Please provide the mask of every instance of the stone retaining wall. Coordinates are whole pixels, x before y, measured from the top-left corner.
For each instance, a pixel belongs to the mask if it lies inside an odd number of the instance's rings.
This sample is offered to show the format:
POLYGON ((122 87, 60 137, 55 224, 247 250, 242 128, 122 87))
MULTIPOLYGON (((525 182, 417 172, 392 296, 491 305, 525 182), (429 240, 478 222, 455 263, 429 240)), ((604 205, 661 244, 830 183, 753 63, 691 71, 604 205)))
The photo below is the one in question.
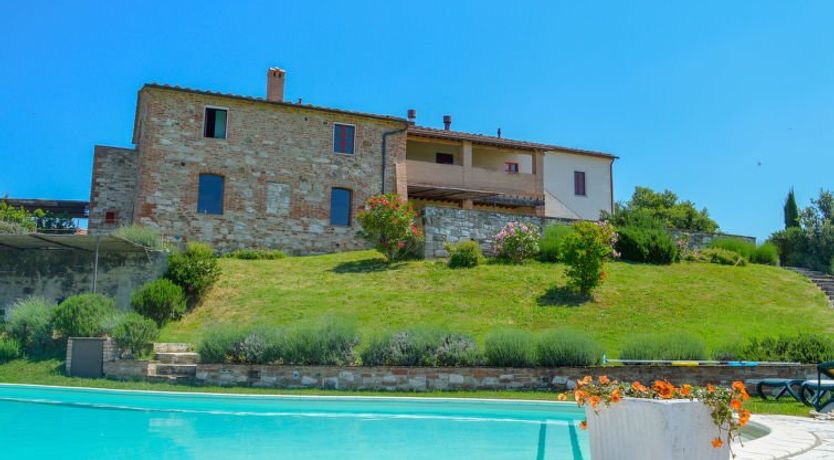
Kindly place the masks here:
MULTIPOLYGON (((515 221, 536 225, 541 229, 550 225, 568 225, 575 221, 569 219, 523 215, 467 209, 427 206, 420 209, 425 237, 425 245, 424 256, 428 259, 448 256, 444 246, 446 242, 452 243, 468 240, 478 241, 484 254, 489 256, 494 255, 494 243, 493 238, 507 223, 515 221)), ((719 233, 698 232, 678 230, 672 230, 671 234, 676 239, 686 235, 689 249, 705 248, 714 239, 724 237, 738 238, 755 244, 756 238, 752 237, 719 233)))
MULTIPOLYGON (((791 366, 769 366, 747 367, 707 366, 686 367, 678 366, 636 366, 537 368, 491 368, 485 367, 461 368, 394 367, 278 366, 202 364, 197 366, 193 383, 200 385, 245 386, 276 388, 309 388, 353 390, 414 391, 449 390, 562 390, 570 388, 574 381, 586 375, 604 375, 623 381, 635 381, 650 382, 656 379, 666 379, 675 384, 704 385, 708 383, 728 385, 735 380, 757 380, 768 377, 792 378, 817 375, 813 365, 791 366)), ((148 362, 124 360, 105 364, 105 374, 108 378, 121 379, 147 376, 148 362)))

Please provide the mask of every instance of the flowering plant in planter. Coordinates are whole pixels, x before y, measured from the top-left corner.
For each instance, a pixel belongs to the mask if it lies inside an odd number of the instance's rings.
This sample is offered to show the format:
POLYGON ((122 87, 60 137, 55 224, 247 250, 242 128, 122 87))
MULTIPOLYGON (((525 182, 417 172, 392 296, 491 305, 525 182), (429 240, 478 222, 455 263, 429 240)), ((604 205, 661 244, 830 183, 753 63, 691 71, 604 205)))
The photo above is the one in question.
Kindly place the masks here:
POLYGON ((374 244, 376 249, 383 253, 389 262, 400 260, 414 253, 423 241, 423 232, 416 224, 417 213, 409 203, 397 194, 374 195, 368 199, 364 210, 360 212, 357 218, 362 227, 360 236, 374 244))
MULTIPOLYGON (((743 404, 749 397, 743 382, 739 381, 733 382, 730 388, 708 385, 704 387, 696 387, 686 384, 677 387, 667 381, 656 380, 652 386, 646 386, 637 381, 630 384, 618 382, 602 375, 596 381, 589 375, 578 381, 573 395, 575 400, 580 407, 588 405, 596 412, 602 403, 606 406, 618 403, 624 398, 632 398, 662 400, 683 399, 702 402, 710 410, 712 419, 716 426, 718 435, 712 439, 712 447, 721 448, 725 442, 729 445, 739 434, 741 428, 747 424, 751 415, 750 411, 743 408, 743 404)), ((565 401, 568 396, 562 392, 557 399, 565 401)), ((587 429, 587 420, 580 423, 580 428, 587 429)))
POLYGON ((534 225, 517 222, 509 222, 494 237, 496 255, 501 259, 516 263, 522 262, 535 256, 539 251, 539 229, 534 225))

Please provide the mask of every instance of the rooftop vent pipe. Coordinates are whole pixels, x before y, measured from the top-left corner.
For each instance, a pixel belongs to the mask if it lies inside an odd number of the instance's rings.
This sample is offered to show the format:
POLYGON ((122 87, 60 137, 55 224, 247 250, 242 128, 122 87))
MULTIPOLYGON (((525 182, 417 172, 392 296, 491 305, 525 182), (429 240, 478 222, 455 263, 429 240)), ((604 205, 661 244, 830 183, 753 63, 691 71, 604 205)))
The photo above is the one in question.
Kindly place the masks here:
POLYGON ((451 127, 452 119, 451 115, 444 115, 443 118, 444 129, 448 131, 451 127))
POLYGON ((410 124, 415 124, 416 118, 416 110, 414 109, 408 109, 407 113, 407 117, 410 124))

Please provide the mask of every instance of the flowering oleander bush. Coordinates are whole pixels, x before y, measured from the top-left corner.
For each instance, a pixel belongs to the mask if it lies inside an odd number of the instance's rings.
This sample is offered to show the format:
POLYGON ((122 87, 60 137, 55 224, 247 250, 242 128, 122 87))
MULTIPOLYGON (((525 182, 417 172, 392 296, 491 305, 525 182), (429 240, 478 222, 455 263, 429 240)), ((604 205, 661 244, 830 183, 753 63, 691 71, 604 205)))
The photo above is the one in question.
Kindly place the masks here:
MULTIPOLYGON (((629 384, 610 379, 603 375, 595 382, 592 376, 587 376, 578 381, 573 395, 576 402, 581 407, 587 404, 597 413, 601 404, 608 405, 620 402, 625 397, 662 400, 680 399, 699 400, 710 409, 718 434, 712 441, 713 447, 720 448, 725 442, 729 444, 739 435, 741 428, 747 424, 751 415, 750 411, 743 408, 743 402, 750 398, 742 381, 735 381, 730 388, 718 387, 709 384, 705 387, 694 387, 687 384, 677 387, 667 381, 656 380, 651 387, 644 386, 638 381, 629 384)), ((567 395, 563 393, 558 396, 558 400, 567 400, 567 395)), ((587 420, 580 423, 580 428, 587 429, 587 420)))
POLYGON ((495 248, 495 252, 499 259, 515 263, 519 263, 532 258, 538 254, 539 250, 539 229, 533 225, 517 222, 509 222, 494 236, 495 248))
POLYGON ((373 244, 377 250, 383 253, 389 261, 401 260, 415 253, 417 248, 422 244, 423 238, 422 230, 415 223, 417 213, 410 204, 397 194, 386 194, 369 197, 364 210, 356 217, 362 228, 359 235, 373 244))
POLYGON ((572 224, 574 232, 568 236, 564 244, 564 259, 568 266, 566 273, 569 286, 584 295, 590 295, 593 289, 600 285, 605 279, 604 265, 607 260, 620 256, 613 248, 617 241, 617 235, 613 228, 605 222, 596 223, 583 221, 572 224))

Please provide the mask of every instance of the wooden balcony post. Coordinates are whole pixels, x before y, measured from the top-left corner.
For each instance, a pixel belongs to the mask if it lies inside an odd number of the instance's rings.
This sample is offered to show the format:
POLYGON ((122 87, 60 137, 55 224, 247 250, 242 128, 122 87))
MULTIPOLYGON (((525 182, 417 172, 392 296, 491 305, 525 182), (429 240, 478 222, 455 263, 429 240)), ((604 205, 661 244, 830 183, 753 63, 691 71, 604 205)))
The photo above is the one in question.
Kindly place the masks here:
POLYGON ((463 178, 464 186, 470 186, 472 182, 472 143, 468 141, 464 141, 461 148, 463 163, 463 178))

